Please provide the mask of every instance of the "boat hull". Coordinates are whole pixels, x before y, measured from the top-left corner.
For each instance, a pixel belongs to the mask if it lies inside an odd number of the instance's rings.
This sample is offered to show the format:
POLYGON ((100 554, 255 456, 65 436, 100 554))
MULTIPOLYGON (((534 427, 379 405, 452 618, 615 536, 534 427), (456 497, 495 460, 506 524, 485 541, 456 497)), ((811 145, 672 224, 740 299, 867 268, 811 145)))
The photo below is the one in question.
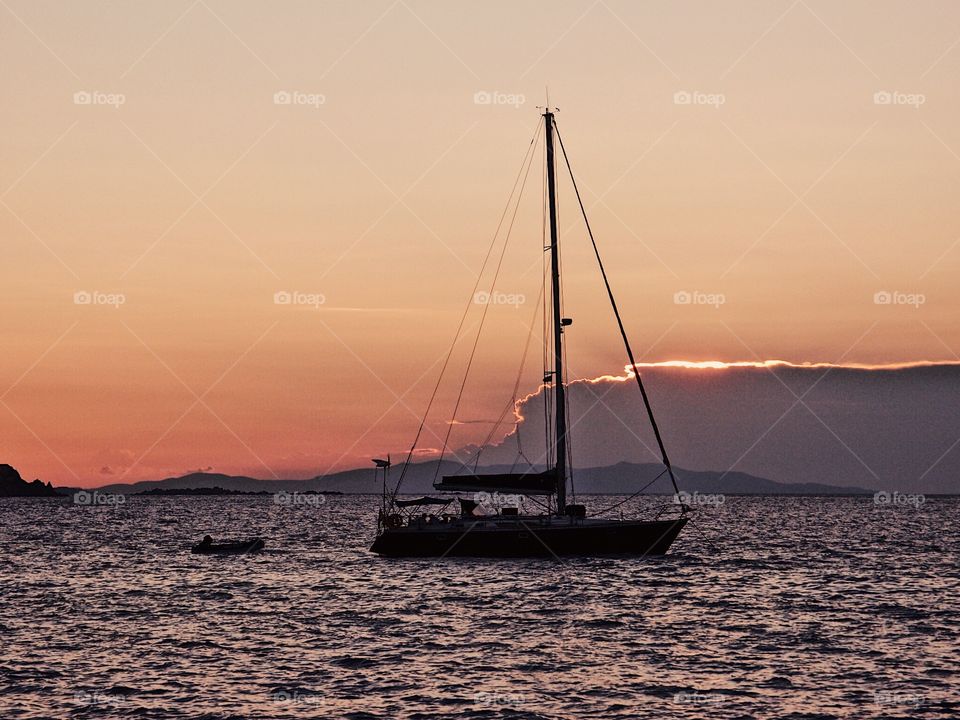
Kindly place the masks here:
POLYGON ((371 551, 386 557, 529 557, 625 555, 636 556, 665 554, 686 523, 686 517, 667 520, 637 521, 604 521, 571 519, 537 520, 505 522, 475 521, 385 529, 380 533, 371 547, 371 551))
POLYGON ((203 545, 202 543, 196 545, 191 548, 191 552, 195 554, 219 555, 245 554, 257 552, 264 548, 265 544, 262 539, 257 538, 249 541, 233 543, 203 545))

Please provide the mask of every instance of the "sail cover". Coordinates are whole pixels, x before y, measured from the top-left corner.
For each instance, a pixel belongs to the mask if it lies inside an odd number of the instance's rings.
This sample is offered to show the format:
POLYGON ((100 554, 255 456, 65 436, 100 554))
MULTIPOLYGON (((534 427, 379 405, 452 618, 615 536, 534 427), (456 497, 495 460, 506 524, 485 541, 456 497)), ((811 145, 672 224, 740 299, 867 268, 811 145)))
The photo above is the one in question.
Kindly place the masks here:
POLYGON ((435 482, 434 487, 439 490, 446 491, 478 491, 518 493, 532 495, 549 495, 554 493, 556 488, 556 476, 554 470, 548 470, 543 472, 513 473, 444 476, 440 482, 435 482))

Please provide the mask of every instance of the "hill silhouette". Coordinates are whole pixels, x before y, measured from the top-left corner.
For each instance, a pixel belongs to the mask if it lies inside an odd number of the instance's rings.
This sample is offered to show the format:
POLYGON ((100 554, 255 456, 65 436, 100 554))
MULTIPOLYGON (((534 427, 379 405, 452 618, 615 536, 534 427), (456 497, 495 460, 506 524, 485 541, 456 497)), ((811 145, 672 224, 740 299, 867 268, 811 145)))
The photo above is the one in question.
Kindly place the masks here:
POLYGON ((44 483, 37 479, 30 482, 23 480, 18 471, 9 464, 0 464, 0 497, 58 497, 62 495, 57 492, 49 482, 44 483))
MULTIPOLYGON (((212 488, 243 492, 312 491, 339 492, 349 494, 380 493, 381 483, 374 481, 373 467, 347 470, 303 480, 268 480, 215 473, 196 472, 155 481, 106 485, 99 489, 104 492, 130 494, 164 490, 212 488)), ((872 494, 873 490, 860 487, 849 487, 815 483, 782 483, 740 472, 696 471, 675 468, 680 489, 689 492, 738 494, 807 495, 843 495, 872 494)), ((660 473, 663 468, 659 464, 622 462, 612 466, 576 469, 573 474, 575 488, 578 493, 614 494, 633 493, 660 473)), ((433 485, 434 477, 465 472, 460 462, 444 460, 438 469, 438 462, 410 463, 401 492, 419 494, 435 492, 433 485)), ((653 494, 669 494, 673 491, 665 475, 646 491, 653 494)), ((479 468, 480 472, 510 472, 511 466, 490 466, 479 468)), ((390 482, 395 483, 401 474, 399 465, 392 470, 390 482)))

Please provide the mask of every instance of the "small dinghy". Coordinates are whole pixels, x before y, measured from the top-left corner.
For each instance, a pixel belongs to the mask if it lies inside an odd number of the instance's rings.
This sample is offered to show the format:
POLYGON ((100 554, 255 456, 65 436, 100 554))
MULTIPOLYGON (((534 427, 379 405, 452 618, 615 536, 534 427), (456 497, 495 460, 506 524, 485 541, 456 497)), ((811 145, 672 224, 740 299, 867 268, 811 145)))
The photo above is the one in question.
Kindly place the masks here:
POLYGON ((195 554, 244 554, 256 552, 264 548, 265 544, 261 538, 253 538, 241 541, 222 543, 213 543, 212 539, 208 534, 202 541, 192 547, 191 552, 195 554))

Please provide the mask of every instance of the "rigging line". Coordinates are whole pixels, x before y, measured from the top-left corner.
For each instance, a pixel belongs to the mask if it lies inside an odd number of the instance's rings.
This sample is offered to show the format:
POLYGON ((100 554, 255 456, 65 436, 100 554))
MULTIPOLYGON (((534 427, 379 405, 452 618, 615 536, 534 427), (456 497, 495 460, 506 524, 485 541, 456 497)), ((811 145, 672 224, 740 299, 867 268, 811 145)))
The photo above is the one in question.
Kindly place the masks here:
MULTIPOLYGON (((566 453, 566 459, 567 477, 573 502, 576 502, 575 477, 573 454, 573 439, 568 430, 566 435, 568 442, 565 443, 566 453)), ((564 268, 564 249, 558 238, 558 244, 557 248, 559 265, 559 286, 561 313, 561 317, 566 317, 565 304, 565 297, 563 291, 565 277, 564 268)), ((562 345, 563 349, 563 361, 564 377, 560 378, 565 387, 569 384, 570 366, 568 359, 568 344, 565 340, 562 345)), ((571 393, 564 393, 564 406, 565 414, 568 419, 572 417, 570 409, 571 393)), ((561 224, 561 198, 558 192, 556 199, 556 213, 558 230, 561 224)), ((554 120, 554 129, 556 132, 556 125, 554 120)), ((564 332, 561 326, 560 332, 564 332)))
POLYGON ((516 400, 508 400, 496 421, 493 422, 491 430, 478 448, 474 463, 474 473, 477 472, 479 460, 483 450, 490 442, 498 427, 503 424, 505 416, 509 412, 511 407, 516 407, 516 400))
MULTIPOLYGON (((481 449, 490 443, 495 433, 498 426, 502 424, 505 417, 512 407, 516 411, 517 394, 529 349, 529 342, 532 335, 532 324, 531 326, 520 362, 520 366, 514 386, 512 396, 507 402, 490 431, 482 443, 481 449)), ((535 315, 539 312, 539 308, 536 308, 535 315)))
POLYGON ((662 458, 662 462, 668 472, 675 491, 679 493, 675 476, 658 426, 656 422, 648 396, 635 361, 632 349, 602 261, 572 170, 559 130, 555 127, 561 148, 568 171, 594 251, 615 316, 629 361, 637 382, 651 426, 654 432, 662 458))
POLYGON ((537 500, 532 496, 521 496, 524 502, 528 500, 534 504, 548 511, 549 514, 549 503, 543 503, 537 500))
MULTIPOLYGON (((575 487, 573 451, 573 438, 568 430, 567 436, 569 441, 566 444, 566 450, 567 460, 566 464, 569 484, 574 504, 576 501, 576 492, 575 487)), ((570 372, 570 364, 568 360, 568 345, 565 341, 563 345, 564 365, 564 382, 567 386, 570 372)), ((565 411, 567 418, 572 418, 570 407, 572 392, 564 394, 565 411)), ((562 255, 561 257, 561 268, 562 266, 562 255)))
MULTIPOLYGON (((559 373, 557 365, 558 357, 554 354, 557 340, 557 333, 563 333, 562 326, 557 327, 551 319, 550 325, 551 333, 551 345, 548 349, 548 356, 551 361, 553 384, 553 390, 550 394, 551 402, 551 426, 550 441, 552 445, 553 464, 555 468, 560 462, 558 443, 559 428, 556 423, 558 384, 563 385, 566 378, 559 373)), ((559 295, 560 317, 563 318, 563 295, 562 290, 564 278, 562 267, 562 249, 559 242, 560 214, 560 196, 558 191, 558 182, 556 178, 557 156, 554 152, 553 159, 553 168, 547 167, 547 181, 551 170, 554 174, 554 218, 550 221, 556 223, 557 233, 557 254, 558 266, 556 291, 559 295)), ((553 292, 554 288, 551 281, 550 307, 552 315, 553 292)), ((548 269, 552 281, 553 269, 552 256, 548 269)), ((565 354, 564 355, 562 365, 564 372, 568 372, 565 354)), ((566 344, 562 343, 564 354, 566 349, 566 344)), ((565 443, 565 447, 569 447, 569 443, 565 443)), ((554 131, 556 126, 554 118, 554 131)))
MULTIPOLYGON (((461 384, 451 419, 450 424, 448 424, 444 442, 442 446, 435 473, 434 483, 439 475, 442 462, 456 418, 482 332, 491 303, 487 302, 483 307, 481 318, 461 384)), ((533 156, 530 154, 530 160, 523 178, 511 218, 505 235, 502 249, 490 285, 489 297, 493 295, 509 242, 527 180, 533 164, 533 156)), ((539 132, 535 135, 534 140, 539 136, 539 132)))
POLYGON ((516 437, 517 437, 518 453, 518 459, 513 465, 514 469, 520 457, 526 462, 529 469, 535 471, 535 467, 528 457, 524 453, 520 440, 519 428, 518 426, 516 437))
MULTIPOLYGON (((474 473, 476 473, 482 451, 491 441, 498 428, 502 423, 507 413, 512 409, 516 412, 517 395, 529 350, 536 318, 540 311, 540 300, 544 291, 544 285, 542 281, 537 300, 534 306, 534 312, 528 329, 528 333, 511 397, 507 402, 488 434, 479 447, 474 462, 474 473)), ((526 459, 520 443, 519 424, 515 419, 515 426, 518 449, 518 454, 526 459)))
POLYGON ((516 377, 511 396, 497 420, 484 440, 478 453, 478 457, 483 448, 491 441, 499 426, 512 407, 516 411, 516 405, 518 392, 529 351, 531 341, 535 324, 536 317, 539 313, 539 299, 545 289, 541 286, 536 303, 534 307, 534 316, 528 328, 528 334, 525 342, 518 372, 516 377))
POLYGON ((516 178, 485 257, 466 306, 461 317, 455 336, 445 359, 438 378, 412 444, 404 462, 399 479, 391 496, 391 501, 396 497, 406 474, 413 454, 419 441, 446 370, 457 344, 467 316, 472 305, 484 271, 494 248, 504 220, 508 212, 514 194, 530 155, 541 132, 541 124, 538 120, 534 135, 528 146, 516 178))
MULTIPOLYGON (((513 472, 519 459, 523 458, 532 469, 532 464, 524 454, 520 434, 520 420, 516 418, 517 410, 517 397, 529 350, 535 324, 536 315, 539 310, 539 297, 535 310, 534 317, 528 329, 528 334, 520 366, 514 386, 512 395, 512 399, 508 407, 512 407, 515 416, 514 421, 514 431, 517 444, 517 457, 514 461, 511 468, 511 472, 513 472)), ((544 291, 543 284, 540 290, 541 296, 544 291)), ((506 407, 501 419, 506 414, 507 409, 506 407)))
POLYGON ((693 520, 691 517, 691 526, 695 528, 700 535, 711 551, 715 554, 719 554, 719 550, 715 544, 709 540, 700 527, 693 520))
POLYGON ((639 490, 632 495, 622 501, 600 511, 591 514, 590 517, 596 517, 606 513, 628 502, 643 492, 663 476, 667 471, 666 467, 659 474, 639 490))
MULTIPOLYGON (((576 494, 574 476, 573 451, 573 438, 568 430, 567 436, 568 440, 566 447, 567 462, 566 463, 568 479, 572 498, 574 503, 576 502, 576 494)), ((564 364, 564 384, 568 385, 570 366, 568 359, 568 346, 566 341, 563 346, 564 364)), ((567 418, 572 418, 570 407, 570 398, 573 392, 569 392, 564 395, 565 410, 567 418)))

